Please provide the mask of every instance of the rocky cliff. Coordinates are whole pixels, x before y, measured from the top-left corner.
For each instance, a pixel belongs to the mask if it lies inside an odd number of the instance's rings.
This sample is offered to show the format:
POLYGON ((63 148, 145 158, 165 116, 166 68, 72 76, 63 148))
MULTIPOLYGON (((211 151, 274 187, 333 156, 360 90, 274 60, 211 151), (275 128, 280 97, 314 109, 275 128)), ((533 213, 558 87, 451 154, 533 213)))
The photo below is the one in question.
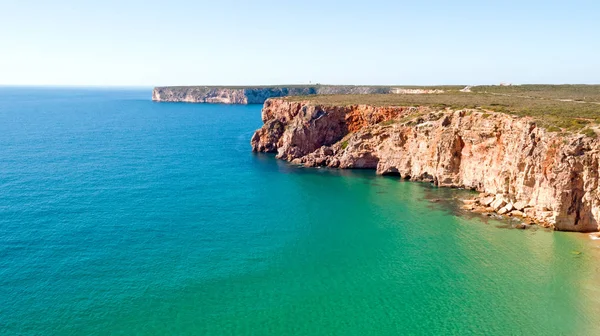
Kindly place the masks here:
POLYGON ((382 94, 389 93, 396 89, 384 86, 344 86, 322 85, 317 85, 313 86, 296 86, 282 87, 278 86, 270 87, 220 87, 200 86, 178 87, 157 87, 153 89, 152 100, 162 102, 214 103, 233 104, 262 104, 269 98, 275 97, 296 96, 300 96, 322 94, 382 94))
POLYGON ((281 99, 270 99, 265 103, 262 113, 264 126, 255 133, 251 141, 253 151, 277 153, 278 158, 307 166, 376 169, 378 174, 389 174, 416 181, 429 181, 441 187, 462 187, 483 192, 482 199, 473 202, 491 211, 522 216, 558 230, 588 232, 599 230, 600 200, 598 191, 600 146, 598 139, 578 134, 562 134, 550 132, 538 126, 533 119, 478 109, 459 109, 403 106, 381 107, 362 105, 339 106, 314 104, 310 102, 281 99))

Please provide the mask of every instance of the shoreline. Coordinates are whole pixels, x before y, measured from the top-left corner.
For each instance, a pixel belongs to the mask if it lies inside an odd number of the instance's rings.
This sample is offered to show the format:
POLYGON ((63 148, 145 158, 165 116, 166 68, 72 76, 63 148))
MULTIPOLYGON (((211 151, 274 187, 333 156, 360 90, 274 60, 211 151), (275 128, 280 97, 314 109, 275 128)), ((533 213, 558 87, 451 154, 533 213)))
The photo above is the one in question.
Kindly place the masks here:
MULTIPOLYGON (((478 194, 471 197, 459 194, 451 197, 446 197, 442 198, 425 196, 422 200, 437 206, 441 205, 446 210, 457 216, 463 217, 470 220, 472 219, 481 220, 487 225, 489 225, 488 220, 492 220, 503 224, 495 226, 499 229, 506 229, 526 231, 563 232, 572 234, 587 241, 600 241, 600 232, 579 232, 555 230, 554 226, 550 223, 537 220, 526 215, 524 210, 532 208, 530 205, 514 204, 510 201, 496 211, 492 206, 481 204, 489 202, 491 197, 494 201, 504 199, 504 195, 494 195, 487 193, 478 193, 474 191, 459 187, 446 187, 447 190, 461 193, 478 194), (507 212, 499 211, 509 207, 512 205, 512 210, 507 212)), ((344 169, 325 167, 320 166, 314 167, 308 167, 302 164, 293 163, 288 161, 287 163, 294 167, 300 168, 317 169, 323 169, 340 172, 361 170, 368 171, 374 171, 371 169, 344 169)), ((429 188, 438 189, 439 187, 432 183, 424 181, 414 181, 401 179, 396 182, 407 183, 421 182, 425 184, 424 188, 429 188)), ((387 176, 378 175, 376 176, 389 178, 392 176, 387 176)))
MULTIPOLYGON (((262 110, 263 127, 256 131, 251 141, 253 151, 277 153, 277 158, 308 167, 325 167, 345 169, 373 169, 380 175, 394 175, 408 180, 430 182, 439 187, 463 188, 480 192, 480 196, 465 201, 463 207, 477 213, 490 213, 523 219, 525 227, 534 224, 559 231, 599 232, 600 200, 596 197, 600 176, 597 163, 600 159, 600 142, 594 137, 575 132, 558 134, 538 125, 537 121, 531 117, 512 115, 480 108, 457 108, 391 104, 388 100, 409 99, 402 95, 386 95, 381 98, 366 96, 371 100, 388 99, 380 105, 349 105, 330 103, 319 103, 319 99, 349 99, 345 97, 315 97, 316 102, 308 97, 268 99, 262 110)), ((363 100, 362 96, 349 96, 350 99, 363 100)))
POLYGON ((472 212, 489 216, 496 215, 502 218, 516 218, 522 220, 523 223, 517 228, 526 229, 533 224, 544 228, 553 228, 552 224, 544 221, 536 220, 536 218, 528 216, 527 211, 533 207, 523 202, 513 202, 503 195, 499 194, 495 195, 488 193, 481 193, 477 196, 470 199, 463 199, 461 208, 472 212))

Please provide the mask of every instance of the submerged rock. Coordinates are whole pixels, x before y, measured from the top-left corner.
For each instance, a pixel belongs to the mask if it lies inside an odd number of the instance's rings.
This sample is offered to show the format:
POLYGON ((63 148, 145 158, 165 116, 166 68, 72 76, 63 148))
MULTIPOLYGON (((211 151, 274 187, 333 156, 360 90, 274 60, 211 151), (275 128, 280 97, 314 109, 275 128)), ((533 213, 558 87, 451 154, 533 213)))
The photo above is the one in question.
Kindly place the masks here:
POLYGON ((524 223, 518 223, 520 224, 516 224, 515 227, 517 229, 524 230, 529 228, 529 225, 524 223))

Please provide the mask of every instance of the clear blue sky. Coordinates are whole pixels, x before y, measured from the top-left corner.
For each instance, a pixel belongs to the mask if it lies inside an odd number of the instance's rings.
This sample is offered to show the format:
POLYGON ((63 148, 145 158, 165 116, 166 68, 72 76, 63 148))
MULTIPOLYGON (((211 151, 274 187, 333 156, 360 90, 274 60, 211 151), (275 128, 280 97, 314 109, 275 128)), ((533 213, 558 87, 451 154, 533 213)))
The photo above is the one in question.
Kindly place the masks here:
POLYGON ((485 1, 479 0, 431 1, 371 0, 354 1, 307 0, 203 1, 108 0, 100 1, 66 0, 0 0, 0 85, 107 85, 130 86, 214 84, 274 84, 315 82, 337 84, 477 84, 506 82, 521 83, 600 83, 600 0, 544 1, 524 0, 485 1))

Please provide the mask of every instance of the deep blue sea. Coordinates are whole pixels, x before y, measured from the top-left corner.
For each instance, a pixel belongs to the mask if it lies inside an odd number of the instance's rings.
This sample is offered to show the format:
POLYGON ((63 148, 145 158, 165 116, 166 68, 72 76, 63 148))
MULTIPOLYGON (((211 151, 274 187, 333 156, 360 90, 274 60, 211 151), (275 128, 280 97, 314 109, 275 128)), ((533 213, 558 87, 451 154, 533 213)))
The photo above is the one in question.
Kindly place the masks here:
POLYGON ((512 230, 506 221, 496 221, 460 212, 455 199, 467 193, 377 176, 373 172, 299 168, 251 151, 249 142, 254 130, 261 126, 260 107, 151 102, 151 89, 136 89, 0 88, 0 335, 517 335, 600 335, 600 248, 585 235, 537 230, 512 230))

